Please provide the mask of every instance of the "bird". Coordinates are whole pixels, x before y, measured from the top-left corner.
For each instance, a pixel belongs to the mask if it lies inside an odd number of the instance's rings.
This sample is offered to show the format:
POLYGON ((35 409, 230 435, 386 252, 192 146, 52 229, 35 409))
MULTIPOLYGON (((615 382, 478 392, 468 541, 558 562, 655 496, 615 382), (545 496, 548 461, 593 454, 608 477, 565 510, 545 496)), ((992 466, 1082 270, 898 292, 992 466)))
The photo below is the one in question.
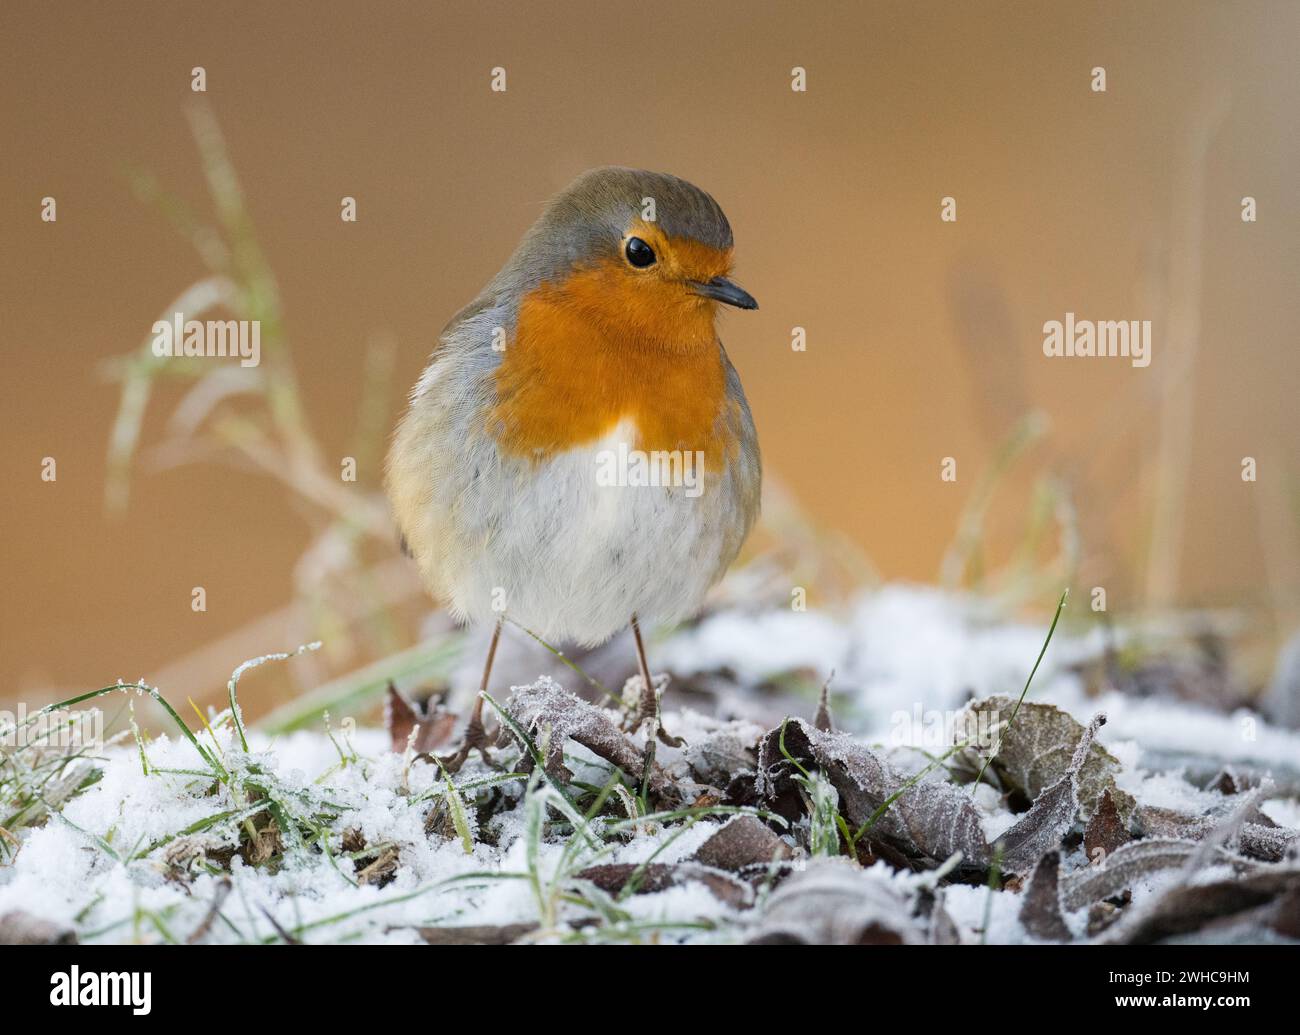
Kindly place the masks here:
POLYGON ((426 588, 461 621, 496 623, 458 765, 474 747, 487 756, 481 712, 503 623, 508 619, 546 642, 596 646, 630 625, 640 679, 639 715, 654 714, 655 692, 641 634, 641 622, 670 626, 698 614, 706 595, 737 556, 759 513, 762 475, 758 438, 746 394, 716 330, 721 306, 753 311, 759 303, 732 280, 734 236, 724 211, 707 192, 671 174, 608 165, 587 171, 551 199, 499 272, 443 329, 394 432, 386 464, 385 483, 404 552, 414 559, 426 588))

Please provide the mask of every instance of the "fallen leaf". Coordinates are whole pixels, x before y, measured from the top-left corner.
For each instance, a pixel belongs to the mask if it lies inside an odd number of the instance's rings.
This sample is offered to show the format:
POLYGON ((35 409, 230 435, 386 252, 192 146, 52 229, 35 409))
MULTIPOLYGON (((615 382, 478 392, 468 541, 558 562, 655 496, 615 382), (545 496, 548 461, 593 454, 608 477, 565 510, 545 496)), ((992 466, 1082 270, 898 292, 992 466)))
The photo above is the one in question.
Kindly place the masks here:
POLYGON ((923 944, 928 934, 914 915, 913 899, 891 879, 874 870, 863 870, 847 859, 812 859, 807 868, 788 877, 768 898, 751 944, 923 944))
POLYGON ((611 894, 619 894, 633 875, 640 871, 636 887, 636 894, 655 893, 666 889, 675 883, 674 868, 670 864, 652 863, 644 866, 634 863, 611 863, 591 866, 579 872, 576 877, 590 882, 602 891, 611 894))
POLYGON ((388 687, 384 711, 385 727, 389 734, 392 750, 398 754, 405 752, 409 744, 416 754, 427 754, 450 739, 455 725, 455 716, 443 708, 440 703, 430 703, 427 708, 417 706, 406 700, 390 680, 388 687))
POLYGON ((425 942, 432 945, 452 946, 473 945, 505 945, 513 943, 539 929, 536 923, 517 923, 497 926, 487 925, 452 927, 421 927, 416 929, 425 942))
POLYGON ((1104 858, 1120 848, 1131 839, 1129 834, 1122 821, 1109 787, 1103 793, 1098 805, 1087 825, 1084 835, 1085 854, 1090 863, 1104 858))
POLYGON ((1149 944, 1171 936, 1198 931, 1215 921, 1230 917, 1276 902, 1280 904, 1289 896, 1300 891, 1300 869, 1261 871, 1241 878, 1198 884, 1182 884, 1168 891, 1143 913, 1136 923, 1127 926, 1120 940, 1128 944, 1149 944))
POLYGON ((751 722, 735 720, 720 725, 701 738, 695 739, 682 749, 680 757, 669 769, 670 774, 683 778, 691 778, 703 784, 724 790, 738 774, 753 771, 756 765, 758 744, 765 730, 751 722))
MULTIPOLYGON (((1138 806, 1137 822, 1148 836, 1199 841, 1211 836, 1227 816, 1240 806, 1241 795, 1203 815, 1194 815, 1164 808, 1138 806)), ((1268 862, 1281 862, 1300 838, 1300 832, 1279 825, 1253 805, 1248 805, 1235 838, 1235 846, 1242 855, 1268 862)))
POLYGON ((842 814, 855 832, 874 818, 871 836, 892 839, 912 853, 940 862, 960 851, 966 864, 977 867, 987 864, 989 853, 980 820, 968 793, 942 780, 921 780, 911 784, 888 763, 846 734, 823 732, 800 719, 789 719, 784 725, 769 732, 760 744, 757 782, 760 795, 789 819, 792 802, 799 802, 793 776, 797 771, 781 752, 782 729, 786 750, 804 766, 823 769, 839 794, 842 814), (897 793, 898 798, 876 817, 886 801, 897 793))
POLYGON ((1068 941, 1073 937, 1062 916, 1058 880, 1060 852, 1051 851, 1042 856, 1032 874, 1023 895, 1019 918, 1030 935, 1040 940, 1058 942, 1068 941))
MULTIPOLYGON (((1200 843, 1186 840, 1149 838, 1130 842, 1108 856, 1101 865, 1090 865, 1069 874, 1063 879, 1062 898, 1065 911, 1073 911, 1095 902, 1113 897, 1130 888, 1135 881, 1149 874, 1188 865, 1204 846, 1200 843)), ((1245 859, 1223 848, 1214 848, 1211 861, 1231 866, 1239 873, 1249 873, 1260 869, 1262 865, 1245 859)))
MULTIPOLYGON (((956 729, 992 730, 997 722, 1006 723, 1015 714, 1015 722, 991 734, 999 750, 989 765, 1006 789, 1019 792, 1029 801, 1036 801, 1043 791, 1059 781, 1070 764, 1076 747, 1084 733, 1084 727, 1069 714, 1053 705, 1026 701, 1016 711, 1016 699, 1003 695, 995 695, 969 704, 957 720, 956 729)), ((1122 821, 1127 825, 1136 803, 1132 796, 1116 787, 1114 781, 1121 768, 1119 761, 1098 744, 1092 743, 1078 778, 1077 793, 1085 821, 1095 811, 1104 792, 1109 789, 1122 821)), ((983 765, 985 753, 975 748, 968 748, 959 755, 972 777, 983 765)))
POLYGON ((0 944, 33 946, 38 945, 68 945, 77 943, 77 936, 73 930, 52 922, 21 911, 12 911, 0 917, 0 944))
MULTIPOLYGON (((645 754, 620 729, 607 712, 566 691, 551 679, 544 677, 532 685, 513 687, 507 709, 540 747, 544 744, 544 768, 553 778, 567 783, 573 775, 562 763, 565 741, 572 739, 619 768, 631 779, 640 782, 645 765, 645 754)), ((652 761, 648 775, 649 790, 659 796, 671 795, 673 787, 661 766, 652 761)), ((509 735, 508 727, 503 726, 502 736, 509 735)))
POLYGON ((1059 779, 1036 796, 1030 810, 998 839, 1002 847, 1002 868, 1008 873, 1025 874, 1033 870, 1045 854, 1059 847, 1062 838, 1075 823, 1079 813, 1078 791, 1082 770, 1086 764, 1096 731, 1106 720, 1102 713, 1094 717, 1077 742, 1072 756, 1059 779))
POLYGON ((1215 828, 1215 821, 1209 817, 1192 815, 1168 808, 1151 806, 1139 806, 1136 812, 1136 821, 1142 833, 1148 837, 1167 839, 1172 838, 1188 840, 1197 840, 1208 835, 1215 828))
POLYGON ((1216 791, 1226 796, 1232 796, 1254 788, 1259 780, 1233 766, 1224 766, 1206 786, 1205 790, 1216 791))
POLYGON ((623 892, 628 882, 639 872, 633 893, 638 895, 660 892, 677 885, 693 882, 701 883, 715 898, 737 909, 747 908, 753 904, 754 892, 751 886, 728 873, 702 865, 690 862, 675 864, 652 863, 643 867, 639 864, 629 863, 603 864, 590 867, 578 873, 578 878, 589 881, 607 894, 616 895, 623 892))
POLYGON ((1242 827, 1237 839, 1237 848, 1245 856, 1269 862, 1282 862, 1300 839, 1300 832, 1275 825, 1247 822, 1242 827))
POLYGON ((696 852, 694 858, 699 863, 719 869, 734 872, 758 864, 766 865, 774 860, 787 860, 793 857, 793 850, 765 824, 753 816, 740 816, 730 821, 709 838, 696 852))
POLYGON ((1278 900, 1276 909, 1270 925, 1275 932, 1289 938, 1300 940, 1300 881, 1291 885, 1278 900))
POLYGON ((829 702, 829 693, 830 677, 821 687, 818 709, 815 716, 814 723, 815 728, 823 732, 834 732, 834 724, 829 702))

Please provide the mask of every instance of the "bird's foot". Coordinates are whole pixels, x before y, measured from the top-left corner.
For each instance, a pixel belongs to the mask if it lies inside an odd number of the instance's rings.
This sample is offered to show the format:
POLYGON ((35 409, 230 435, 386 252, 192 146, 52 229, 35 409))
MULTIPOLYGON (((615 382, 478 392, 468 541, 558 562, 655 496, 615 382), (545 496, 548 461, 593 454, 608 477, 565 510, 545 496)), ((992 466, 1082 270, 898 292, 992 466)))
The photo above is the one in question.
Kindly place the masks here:
POLYGON ((634 733, 640 729, 646 721, 654 720, 657 739, 668 747, 681 747, 685 741, 668 733, 663 726, 660 711, 661 697, 671 679, 665 672, 651 677, 653 686, 647 687, 639 674, 630 677, 624 685, 623 698, 625 702, 635 702, 624 725, 625 732, 634 733))

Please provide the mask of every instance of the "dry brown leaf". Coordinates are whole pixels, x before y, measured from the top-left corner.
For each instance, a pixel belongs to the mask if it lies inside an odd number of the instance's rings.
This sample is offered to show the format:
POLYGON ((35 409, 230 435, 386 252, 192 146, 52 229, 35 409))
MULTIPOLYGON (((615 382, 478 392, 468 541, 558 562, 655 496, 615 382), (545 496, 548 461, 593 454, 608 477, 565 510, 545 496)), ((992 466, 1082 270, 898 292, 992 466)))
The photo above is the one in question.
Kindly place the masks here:
POLYGON ((1289 938, 1300 940, 1300 881, 1291 885, 1285 893, 1278 899, 1275 912, 1270 925, 1275 932, 1289 938))
MULTIPOLYGON (((941 862, 960 850, 967 865, 979 867, 988 863, 988 848, 979 818, 967 792, 940 780, 922 780, 912 785, 888 763, 846 734, 823 732, 800 719, 789 719, 784 725, 784 748, 806 768, 821 768, 839 793, 841 813, 855 831, 872 819, 890 796, 903 792, 879 817, 871 829, 872 836, 890 838, 914 854, 941 862)), ((789 819, 796 768, 781 753, 782 726, 769 732, 759 747, 758 793, 789 819)))
POLYGON ((1215 820, 1205 816, 1198 816, 1163 807, 1149 806, 1139 806, 1136 812, 1136 820, 1142 834, 1147 837, 1169 839, 1198 840, 1208 835, 1215 828, 1215 820))
POLYGON ((577 874, 579 879, 588 881, 607 894, 617 894, 622 892, 628 881, 640 870, 636 888, 636 894, 655 893, 666 889, 676 883, 673 865, 654 862, 644 866, 634 863, 607 863, 588 867, 577 874))
POLYGON ((672 775, 685 779, 693 779, 705 785, 725 789, 737 774, 753 771, 756 765, 758 742, 764 731, 750 722, 732 721, 720 725, 702 737, 692 740, 681 752, 680 759, 669 768, 672 775))
MULTIPOLYGON (((1238 795, 1204 815, 1194 815, 1160 807, 1138 806, 1137 820, 1143 831, 1152 837, 1200 841, 1212 835, 1228 815, 1241 806, 1242 796, 1238 795)), ((1250 804, 1247 808, 1235 840, 1236 849, 1244 856, 1269 862, 1281 862, 1300 838, 1300 832, 1280 826, 1256 807, 1250 804)))
POLYGON ((821 688, 818 707, 814 721, 814 727, 823 732, 834 732, 834 723, 829 701, 829 691, 830 679, 828 678, 821 688))
POLYGON ((1023 894, 1019 918, 1030 935, 1040 940, 1059 942, 1068 941, 1073 937, 1062 916, 1058 881, 1060 852, 1050 851, 1040 859, 1023 894))
POLYGON ((806 869, 790 876, 768 898, 757 930, 750 943, 783 944, 924 944, 929 934, 914 914, 915 902, 893 882, 872 871, 865 871, 847 859, 812 859, 806 869))
POLYGON ((12 911, 0 917, 0 944, 33 946, 38 945, 63 945, 76 944, 78 939, 73 930, 21 911, 12 911))
POLYGON ((1149 944, 1171 936, 1200 930, 1209 924, 1275 903, 1281 905, 1300 889, 1300 869, 1274 870, 1270 869, 1235 879, 1202 884, 1182 884, 1168 891, 1132 925, 1128 925, 1120 940, 1129 944, 1149 944))
POLYGON ((421 927, 416 930, 427 944, 447 946, 478 945, 505 945, 513 943, 539 929, 536 923, 517 923, 497 926, 487 925, 452 927, 421 927))
POLYGON ((739 871, 749 866, 768 864, 775 860, 787 860, 793 857, 793 850, 760 820, 752 816, 740 816, 730 821, 709 838, 696 852, 694 858, 698 863, 728 871, 739 871))
MULTIPOLYGON (((969 703, 957 722, 957 729, 992 729, 995 719, 1005 724, 1015 715, 1015 721, 994 736, 999 750, 989 766, 1006 789, 1020 792, 1029 801, 1036 801, 1043 791, 1059 781, 1069 766, 1084 730, 1083 726, 1069 714, 1053 705, 1026 701, 1017 708, 1015 699, 1003 694, 969 703)), ((1078 778, 1078 797, 1085 820, 1092 816, 1104 791, 1109 789, 1121 819, 1127 825, 1136 803, 1131 795, 1114 786, 1114 777, 1121 770, 1119 761, 1098 744, 1092 743, 1078 778)), ((985 755, 974 748, 962 752, 961 759, 974 775, 982 765, 985 755)))
MULTIPOLYGON (((631 779, 640 782, 645 766, 645 754, 620 729, 606 712, 566 691, 552 680, 544 677, 535 684, 513 688, 507 708, 518 723, 525 728, 544 754, 543 762, 547 773, 561 782, 567 782, 573 775, 563 764, 564 743, 570 738, 619 768, 631 779)), ((649 789, 654 795, 671 797, 674 787, 658 763, 652 762, 648 775, 649 789)), ((508 736, 508 729, 503 726, 502 736, 508 736)))
POLYGON ((1122 821, 1109 788, 1104 791, 1097 808, 1088 823, 1084 835, 1085 854, 1089 861, 1095 863, 1105 858, 1131 840, 1130 836, 1122 821))
POLYGON ((639 870, 633 894, 655 893, 683 883, 696 882, 706 887, 715 898, 737 909, 747 908, 753 904, 754 892, 751 886, 728 873, 700 864, 687 862, 676 864, 652 863, 643 867, 639 864, 629 863, 603 864, 590 867, 578 873, 578 878, 589 881, 607 894, 620 894, 639 870))
MULTIPOLYGON (((1130 842, 1110 855, 1099 865, 1090 865, 1067 875, 1063 881, 1062 898, 1065 909, 1069 911, 1115 896, 1128 889, 1136 880, 1150 873, 1186 866, 1204 846, 1197 842, 1177 839, 1149 838, 1130 842)), ((1239 873, 1251 873, 1260 869, 1262 865, 1242 858, 1222 848, 1214 848, 1211 857, 1212 862, 1230 865, 1239 873)))
POLYGON ((1300 839, 1300 832, 1279 826, 1248 822, 1242 826, 1237 841, 1238 850, 1244 855, 1267 862, 1282 862, 1297 844, 1300 839))
POLYGON ((1094 717, 1077 742, 1072 756, 1061 777, 1053 784, 1037 795, 1030 810, 997 840, 1002 846, 1002 866, 1005 872, 1024 875, 1032 871, 1044 855, 1058 847, 1064 835, 1075 824, 1079 812, 1078 789, 1082 771, 1089 757, 1096 731, 1106 720, 1103 714, 1094 717))
POLYGON ((427 708, 417 706, 406 700, 390 680, 388 687, 384 711, 385 728, 389 734, 392 751, 400 754, 406 751, 409 744, 416 754, 427 754, 450 739, 455 725, 455 716, 443 708, 440 703, 431 703, 427 708))

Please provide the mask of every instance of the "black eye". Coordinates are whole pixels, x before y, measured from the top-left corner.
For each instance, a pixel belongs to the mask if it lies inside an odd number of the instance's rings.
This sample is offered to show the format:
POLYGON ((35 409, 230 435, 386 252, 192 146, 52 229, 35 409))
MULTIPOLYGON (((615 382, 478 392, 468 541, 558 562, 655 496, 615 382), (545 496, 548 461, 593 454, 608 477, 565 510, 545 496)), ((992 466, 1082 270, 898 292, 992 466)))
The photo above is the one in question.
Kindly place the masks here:
POLYGON ((656 259, 653 249, 641 239, 637 237, 630 237, 625 247, 625 252, 627 259, 632 266, 639 268, 644 268, 653 264, 656 259))

